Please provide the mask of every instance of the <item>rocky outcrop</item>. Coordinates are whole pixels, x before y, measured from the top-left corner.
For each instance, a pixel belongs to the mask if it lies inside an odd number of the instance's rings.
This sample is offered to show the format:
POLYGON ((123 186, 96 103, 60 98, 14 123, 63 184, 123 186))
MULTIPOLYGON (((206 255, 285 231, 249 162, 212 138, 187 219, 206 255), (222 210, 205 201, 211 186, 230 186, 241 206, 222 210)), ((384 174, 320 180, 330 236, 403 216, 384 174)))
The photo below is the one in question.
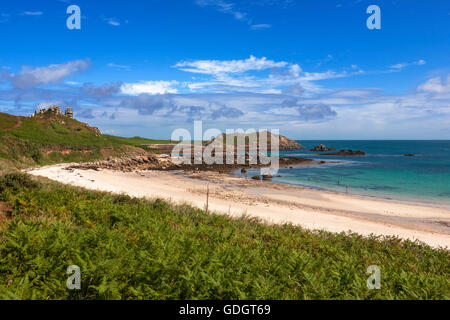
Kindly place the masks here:
POLYGON ((65 111, 65 113, 63 114, 59 106, 53 105, 48 108, 41 108, 38 113, 38 111, 36 110, 33 116, 41 116, 45 115, 58 116, 65 116, 73 119, 73 112, 72 108, 68 107, 65 111))
MULTIPOLYGON (((241 140, 245 142, 245 150, 247 151, 251 149, 252 147, 258 151, 259 151, 260 147, 257 142, 256 145, 250 145, 252 142, 249 141, 255 141, 259 142, 260 133, 254 133, 245 135, 243 134, 238 133, 234 134, 228 134, 230 135, 222 134, 220 137, 223 143, 223 147, 225 151, 226 144, 234 144, 235 150, 237 149, 237 141, 241 140)), ((272 135, 274 139, 278 139, 279 145, 279 150, 282 151, 296 150, 300 149, 304 149, 306 148, 294 140, 293 140, 281 135, 267 133, 267 150, 270 151, 271 149, 271 145, 272 135)), ((205 147, 213 143, 219 143, 218 137, 209 141, 205 142, 205 147)))
POLYGON ((57 106, 53 105, 49 107, 45 112, 45 113, 49 113, 55 115, 62 115, 61 109, 57 106))
MULTIPOLYGON (((70 166, 68 169, 97 170, 106 169, 127 172, 142 170, 179 170, 199 172, 200 171, 216 171, 222 173, 224 173, 241 168, 241 173, 246 173, 248 168, 257 168, 266 167, 269 165, 262 165, 258 158, 258 164, 249 164, 249 159, 246 160, 246 164, 239 164, 235 162, 234 164, 208 164, 204 163, 200 164, 175 164, 170 156, 164 155, 157 155, 149 153, 150 154, 132 156, 121 158, 107 159, 103 161, 99 161, 90 163, 83 163, 70 166)), ((309 164, 315 161, 310 159, 291 157, 282 157, 278 159, 280 167, 285 167, 295 165, 309 164)), ((270 180, 272 176, 268 175, 263 180, 270 180)))
POLYGON ((279 135, 279 141, 280 151, 285 151, 301 149, 306 149, 306 148, 297 142, 293 140, 287 138, 287 137, 279 135))
POLYGON ((317 151, 321 152, 326 151, 336 151, 336 148, 327 148, 325 145, 321 144, 317 146, 310 150, 311 151, 317 151))
POLYGON ((103 161, 99 161, 91 163, 83 163, 75 165, 68 167, 69 171, 71 169, 96 170, 104 169, 115 170, 125 172, 131 172, 136 170, 149 169, 158 169, 164 167, 163 161, 152 155, 146 155, 142 156, 135 156, 126 158, 112 159, 108 159, 103 161))
POLYGON ((89 129, 94 132, 94 133, 96 136, 100 136, 102 134, 100 130, 96 127, 88 127, 88 129, 89 129))
POLYGON ((340 150, 339 152, 322 154, 320 155, 325 156, 364 156, 366 155, 365 152, 364 152, 357 150, 358 151, 350 150, 340 150))

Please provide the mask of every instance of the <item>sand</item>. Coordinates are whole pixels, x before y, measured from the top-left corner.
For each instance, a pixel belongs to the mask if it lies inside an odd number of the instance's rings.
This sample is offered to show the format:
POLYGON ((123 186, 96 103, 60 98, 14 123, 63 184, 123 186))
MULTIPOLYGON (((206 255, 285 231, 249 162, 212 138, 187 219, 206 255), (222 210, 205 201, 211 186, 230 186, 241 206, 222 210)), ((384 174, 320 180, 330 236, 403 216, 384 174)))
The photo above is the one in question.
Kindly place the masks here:
POLYGON ((214 172, 187 173, 183 172, 149 171, 126 173, 118 171, 102 170, 98 171, 90 170, 66 169, 71 164, 64 164, 28 170, 30 174, 45 177, 60 182, 89 189, 127 194, 131 196, 151 198, 161 198, 177 203, 186 203, 204 209, 206 202, 206 191, 209 184, 209 210, 234 217, 245 215, 260 218, 263 222, 278 224, 289 223, 313 230, 324 230, 332 232, 352 232, 367 236, 371 234, 380 235, 397 236, 404 239, 417 240, 434 247, 450 248, 450 208, 433 206, 428 204, 398 202, 291 186, 264 181, 257 181, 214 172))

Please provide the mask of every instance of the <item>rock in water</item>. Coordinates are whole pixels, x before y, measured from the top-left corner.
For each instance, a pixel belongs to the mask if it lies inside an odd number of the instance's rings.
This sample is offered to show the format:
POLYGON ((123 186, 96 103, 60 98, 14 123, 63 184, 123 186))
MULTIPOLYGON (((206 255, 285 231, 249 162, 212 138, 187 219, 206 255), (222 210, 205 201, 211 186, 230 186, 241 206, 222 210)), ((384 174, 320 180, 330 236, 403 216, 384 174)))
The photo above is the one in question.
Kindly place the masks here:
POLYGON ((337 149, 335 148, 327 148, 325 145, 321 144, 317 146, 310 150, 311 151, 334 151, 337 149))
POLYGON ((341 151, 333 153, 321 154, 323 156, 364 156, 366 155, 365 152, 364 152, 357 150, 358 151, 350 150, 341 150, 341 151))

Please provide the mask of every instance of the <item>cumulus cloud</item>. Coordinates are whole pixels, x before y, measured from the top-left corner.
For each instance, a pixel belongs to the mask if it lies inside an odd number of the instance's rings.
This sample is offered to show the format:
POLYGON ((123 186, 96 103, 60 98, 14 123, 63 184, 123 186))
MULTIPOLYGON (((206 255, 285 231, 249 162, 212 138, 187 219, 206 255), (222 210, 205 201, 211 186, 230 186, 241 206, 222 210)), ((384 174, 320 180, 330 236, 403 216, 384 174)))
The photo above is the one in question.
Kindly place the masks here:
POLYGON ((76 116, 83 119, 94 119, 97 117, 94 114, 93 109, 91 108, 86 108, 88 109, 84 109, 79 112, 77 112, 76 116))
POLYGON ((446 83, 439 77, 432 78, 423 84, 418 86, 418 91, 430 93, 450 93, 450 75, 448 75, 446 81, 446 83))
POLYGON ((112 98, 108 103, 118 108, 132 110, 137 110, 139 115, 158 117, 161 119, 170 119, 173 121, 181 121, 204 120, 217 120, 236 119, 246 114, 245 111, 235 107, 227 105, 224 100, 219 102, 217 98, 207 95, 194 95, 168 94, 156 95, 142 94, 137 96, 121 96, 112 98))
POLYGON ((212 120, 223 119, 236 119, 244 115, 244 113, 240 110, 236 108, 225 106, 221 106, 213 109, 211 114, 210 116, 212 120))
POLYGON ((298 85, 294 85, 286 88, 282 91, 283 94, 299 96, 303 94, 305 90, 304 89, 302 86, 298 85))
POLYGON ((125 94, 131 95, 150 94, 155 95, 153 94, 157 94, 178 93, 178 89, 175 87, 180 83, 177 81, 145 81, 138 83, 126 83, 121 86, 121 92, 125 94))
POLYGON ((310 104, 302 103, 297 99, 285 99, 280 105, 280 107, 271 110, 274 114, 283 115, 289 115, 296 118, 300 120, 308 121, 312 121, 328 119, 336 116, 338 114, 330 106, 321 103, 315 104, 310 104))
POLYGON ((328 118, 335 117, 337 114, 330 106, 322 104, 318 104, 314 105, 301 105, 297 106, 297 108, 298 116, 302 119, 307 120, 305 121, 316 120, 322 120, 326 118, 328 118))
POLYGON ((85 72, 89 68, 90 60, 78 60, 72 61, 62 64, 55 64, 44 67, 40 67, 32 68, 27 66, 23 66, 19 74, 12 74, 4 72, 3 76, 7 79, 10 80, 15 89, 28 89, 42 85, 51 84, 58 84, 65 78, 73 74, 85 72))
POLYGON ((100 86, 96 86, 91 83, 86 83, 84 84, 82 89, 84 94, 88 95, 88 96, 101 98, 110 96, 120 92, 121 88, 123 84, 122 82, 115 82, 113 83, 100 86))
POLYGON ((147 115, 153 115, 156 111, 164 109, 169 110, 173 110, 176 106, 173 101, 171 97, 167 95, 159 95, 141 94, 136 96, 130 97, 126 97, 121 100, 120 106, 124 108, 134 109, 138 110, 140 114, 147 115))
POLYGON ((199 106, 178 106, 177 111, 187 116, 187 122, 191 122, 194 120, 201 120, 204 113, 205 113, 206 109, 205 107, 199 106))

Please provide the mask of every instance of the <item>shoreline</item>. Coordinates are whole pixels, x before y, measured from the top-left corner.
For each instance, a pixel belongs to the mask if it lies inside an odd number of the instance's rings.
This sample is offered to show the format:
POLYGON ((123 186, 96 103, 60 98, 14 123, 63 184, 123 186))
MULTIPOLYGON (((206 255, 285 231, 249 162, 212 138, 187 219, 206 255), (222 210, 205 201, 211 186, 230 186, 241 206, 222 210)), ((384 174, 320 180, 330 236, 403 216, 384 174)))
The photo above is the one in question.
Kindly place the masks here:
POLYGON ((70 168, 71 164, 61 164, 27 170, 32 175, 41 176, 63 183, 95 190, 126 194, 137 197, 161 198, 178 203, 187 203, 203 210, 206 202, 206 189, 208 184, 210 189, 209 204, 210 211, 228 215, 232 217, 238 217, 244 214, 262 219, 264 222, 277 224, 290 223, 312 230, 323 230, 333 232, 353 232, 366 236, 371 234, 391 236, 424 242, 433 247, 443 247, 450 248, 450 209, 421 204, 399 202, 395 200, 374 198, 351 194, 341 194, 335 191, 321 190, 269 181, 258 181, 243 177, 211 171, 189 172, 180 170, 168 171, 151 170, 127 172, 115 171, 103 169, 97 170, 86 170, 70 168))
MULTIPOLYGON (((274 179, 269 180, 270 182, 283 185, 291 186, 313 190, 328 192, 343 195, 351 195, 367 199, 386 201, 397 203, 416 205, 420 205, 450 210, 450 201, 445 202, 440 199, 422 198, 417 199, 410 195, 382 195, 366 193, 360 193, 352 191, 348 193, 331 188, 320 186, 316 186, 297 183, 282 181, 277 181, 275 175, 274 179)), ((313 158, 301 158, 304 159, 313 160, 308 163, 301 163, 293 165, 291 168, 305 168, 332 165, 341 165, 350 162, 349 160, 344 161, 341 159, 333 159, 329 160, 324 163, 319 159, 313 158)), ((244 176, 237 167, 236 169, 230 169, 228 173, 236 177, 245 178, 251 178, 248 176, 244 176)), ((288 165, 283 167, 279 169, 287 169, 288 165)), ((293 157, 292 155, 288 155, 289 157, 293 157)), ((350 188, 349 190, 355 190, 350 188)))
MULTIPOLYGON (((417 200, 412 198, 407 198, 405 195, 405 198, 399 198, 387 196, 366 194, 362 194, 350 192, 348 193, 342 191, 334 190, 330 188, 300 184, 278 181, 272 178, 272 183, 301 188, 305 188, 305 189, 321 191, 338 194, 339 195, 346 195, 358 197, 365 199, 372 200, 377 200, 396 203, 402 204, 419 205, 428 207, 439 208, 443 209, 450 210, 450 202, 443 202, 433 203, 430 198, 417 200)), ((245 178, 236 174, 234 176, 245 178)), ((313 163, 309 166, 315 166, 313 163)))

